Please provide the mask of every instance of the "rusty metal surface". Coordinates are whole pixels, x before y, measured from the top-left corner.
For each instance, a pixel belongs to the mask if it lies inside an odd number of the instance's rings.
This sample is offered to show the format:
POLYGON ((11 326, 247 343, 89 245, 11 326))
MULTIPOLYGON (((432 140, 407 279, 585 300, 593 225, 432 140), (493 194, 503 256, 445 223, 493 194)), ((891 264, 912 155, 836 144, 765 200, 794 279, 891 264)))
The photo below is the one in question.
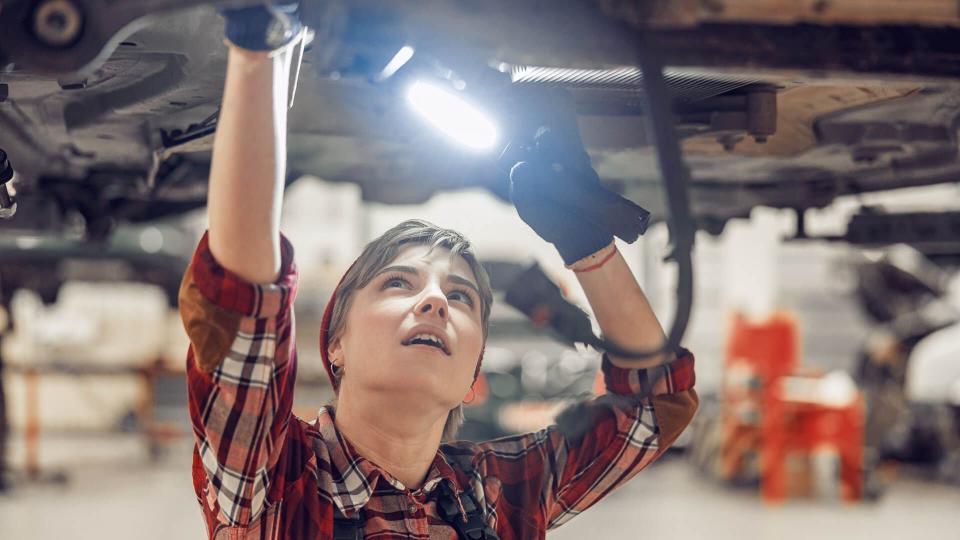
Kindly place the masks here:
POLYGON ((687 27, 705 23, 752 23, 786 25, 798 23, 860 25, 912 25, 960 27, 960 4, 954 0, 640 0, 592 0, 608 15, 636 26, 677 27, 687 27))
POLYGON ((916 91, 917 87, 908 85, 844 86, 821 85, 817 86, 800 86, 784 90, 778 94, 778 116, 775 132, 762 144, 747 138, 740 142, 731 150, 725 150, 722 144, 711 133, 689 138, 684 141, 684 151, 694 155, 785 156, 795 155, 812 148, 818 143, 814 130, 814 123, 818 118, 833 112, 876 103, 905 96, 916 91))

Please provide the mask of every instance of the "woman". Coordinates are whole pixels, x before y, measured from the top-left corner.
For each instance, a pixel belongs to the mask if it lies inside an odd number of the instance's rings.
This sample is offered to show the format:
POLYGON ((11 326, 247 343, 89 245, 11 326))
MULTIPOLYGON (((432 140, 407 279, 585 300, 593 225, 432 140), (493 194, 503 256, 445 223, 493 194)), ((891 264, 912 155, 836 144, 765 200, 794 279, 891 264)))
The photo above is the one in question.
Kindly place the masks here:
MULTIPOLYGON (((309 424, 290 414, 296 369, 292 308, 297 275, 291 246, 279 233, 284 167, 289 44, 300 33, 294 11, 263 7, 226 12, 229 61, 209 181, 209 230, 200 243, 181 287, 180 309, 191 343, 187 362, 190 408, 196 438, 194 482, 210 538, 537 538, 587 508, 652 462, 677 438, 697 407, 690 353, 641 361, 603 357, 608 396, 587 402, 579 410, 586 430, 566 434, 555 426, 539 432, 478 444, 452 440, 461 417, 460 406, 480 370, 492 298, 489 282, 468 241, 457 233, 420 221, 404 222, 370 243, 344 277, 327 307, 321 330, 321 356, 339 398, 335 408, 326 406, 309 424)), ((611 237, 555 209, 539 207, 517 189, 518 212, 539 234, 555 244, 580 281, 605 336, 631 348, 654 348, 662 342, 664 333, 611 237)))

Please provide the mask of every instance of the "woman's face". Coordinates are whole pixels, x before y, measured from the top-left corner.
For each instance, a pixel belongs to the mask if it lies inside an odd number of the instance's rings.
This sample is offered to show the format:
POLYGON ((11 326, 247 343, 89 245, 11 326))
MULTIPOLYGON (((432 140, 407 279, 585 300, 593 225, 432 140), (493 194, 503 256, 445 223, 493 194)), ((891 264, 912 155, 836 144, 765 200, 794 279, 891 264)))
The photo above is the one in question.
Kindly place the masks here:
POLYGON ((481 321, 481 304, 476 278, 465 260, 443 248, 430 249, 427 245, 415 244, 402 248, 397 257, 375 276, 365 287, 354 292, 341 337, 333 341, 330 350, 331 360, 339 360, 345 372, 339 391, 357 398, 356 392, 389 392, 392 398, 403 400, 414 407, 451 409, 463 400, 471 385, 483 344, 481 321))

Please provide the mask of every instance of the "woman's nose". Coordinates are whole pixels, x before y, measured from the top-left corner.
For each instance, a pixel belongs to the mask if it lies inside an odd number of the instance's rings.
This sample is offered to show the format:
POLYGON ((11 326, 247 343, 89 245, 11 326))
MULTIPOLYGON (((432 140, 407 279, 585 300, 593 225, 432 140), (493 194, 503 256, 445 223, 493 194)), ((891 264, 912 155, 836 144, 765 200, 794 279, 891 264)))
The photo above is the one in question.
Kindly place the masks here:
POLYGON ((448 303, 443 291, 436 287, 433 287, 423 295, 416 308, 417 313, 424 315, 435 315, 440 317, 441 319, 446 320, 448 313, 448 303))

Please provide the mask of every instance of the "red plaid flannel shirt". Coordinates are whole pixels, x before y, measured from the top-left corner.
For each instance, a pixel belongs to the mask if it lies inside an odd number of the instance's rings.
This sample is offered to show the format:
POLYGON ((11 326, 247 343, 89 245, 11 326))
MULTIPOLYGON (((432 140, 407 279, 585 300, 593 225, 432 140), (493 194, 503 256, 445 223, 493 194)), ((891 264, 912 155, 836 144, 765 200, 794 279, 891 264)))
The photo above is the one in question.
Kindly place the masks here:
POLYGON ((692 356, 687 353, 664 369, 664 376, 614 367, 605 356, 602 364, 609 395, 582 402, 585 432, 573 438, 554 425, 542 431, 480 443, 458 441, 440 446, 423 487, 410 491, 388 473, 363 457, 336 431, 331 411, 322 408, 317 419, 309 423, 291 415, 296 365, 293 306, 297 275, 289 242, 282 240, 282 273, 274 285, 249 284, 220 266, 213 258, 204 235, 184 278, 180 295, 180 311, 191 342, 187 360, 190 411, 196 441, 193 470, 194 485, 210 538, 307 539, 331 537, 334 505, 349 517, 362 509, 365 517, 365 536, 387 539, 414 538, 455 539, 457 534, 439 516, 436 507, 437 484, 447 481, 459 497, 469 484, 502 540, 544 538, 546 530, 559 526, 597 502, 655 460, 686 426, 697 407, 692 356), (652 398, 635 397, 654 380, 652 398))

